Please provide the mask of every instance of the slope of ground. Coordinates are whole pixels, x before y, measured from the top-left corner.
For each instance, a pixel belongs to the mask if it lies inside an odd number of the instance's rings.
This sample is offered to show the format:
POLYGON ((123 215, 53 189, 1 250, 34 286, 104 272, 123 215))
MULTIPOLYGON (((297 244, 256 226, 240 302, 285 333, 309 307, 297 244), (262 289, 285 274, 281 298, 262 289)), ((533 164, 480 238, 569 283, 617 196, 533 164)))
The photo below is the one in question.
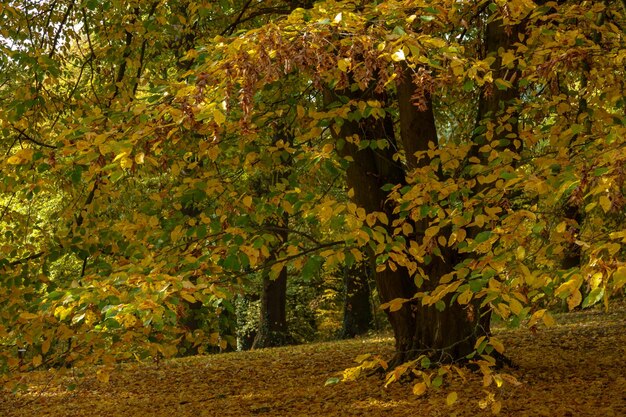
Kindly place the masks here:
POLYGON ((324 387, 325 380, 353 364, 354 357, 363 353, 374 352, 390 356, 393 342, 390 338, 374 338, 180 359, 158 364, 124 365, 111 373, 108 384, 98 380, 93 373, 82 379, 74 391, 68 392, 64 388, 69 382, 49 378, 45 372, 29 375, 31 387, 29 392, 16 396, 0 392, 0 416, 57 417, 108 416, 140 417, 209 416, 462 416, 490 415, 495 401, 502 405, 499 415, 520 417, 529 416, 583 417, 588 416, 626 416, 626 307, 613 307, 609 313, 598 311, 571 313, 560 317, 558 326, 533 334, 527 330, 499 331, 499 337, 507 344, 507 354, 519 365, 519 369, 507 370, 523 384, 483 388, 480 375, 470 376, 468 382, 452 381, 442 389, 430 391, 420 397, 413 396, 411 384, 395 384, 383 389, 381 379, 376 377, 324 387), (458 393, 458 400, 450 406, 446 405, 446 396, 453 390, 458 393))

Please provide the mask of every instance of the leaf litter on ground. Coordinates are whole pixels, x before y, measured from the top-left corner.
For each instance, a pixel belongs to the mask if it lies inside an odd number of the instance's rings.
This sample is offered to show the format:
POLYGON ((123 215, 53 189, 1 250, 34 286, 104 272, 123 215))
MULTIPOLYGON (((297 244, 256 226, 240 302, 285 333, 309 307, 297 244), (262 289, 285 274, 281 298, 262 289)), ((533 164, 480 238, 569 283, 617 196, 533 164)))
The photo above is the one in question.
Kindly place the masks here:
POLYGON ((520 368, 504 370, 522 383, 484 386, 481 375, 468 373, 468 381, 450 378, 441 389, 430 389, 420 397, 413 394, 413 384, 393 383, 385 389, 383 376, 372 376, 352 382, 324 385, 329 378, 340 376, 342 370, 354 366, 356 357, 368 353, 391 357, 393 350, 393 338, 386 336, 176 359, 159 363, 137 363, 120 365, 113 369, 89 369, 73 391, 66 390, 73 380, 68 376, 57 378, 50 372, 36 372, 23 376, 30 389, 18 395, 0 392, 0 416, 15 417, 60 417, 105 416, 109 417, 240 416, 465 416, 492 415, 524 417, 544 416, 567 417, 626 416, 626 304, 613 304, 609 312, 590 310, 559 315, 559 325, 534 332, 524 329, 495 331, 506 346, 506 353, 520 368))

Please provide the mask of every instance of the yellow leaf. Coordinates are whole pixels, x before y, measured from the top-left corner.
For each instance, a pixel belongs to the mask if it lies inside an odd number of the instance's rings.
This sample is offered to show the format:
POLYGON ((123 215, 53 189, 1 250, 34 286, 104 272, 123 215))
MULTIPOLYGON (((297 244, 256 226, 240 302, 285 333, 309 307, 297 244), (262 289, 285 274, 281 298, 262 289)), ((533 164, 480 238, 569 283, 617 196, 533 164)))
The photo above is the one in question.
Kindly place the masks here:
POLYGON ((474 349, 477 349, 479 347, 486 337, 487 336, 480 336, 477 340, 475 344, 474 349))
POLYGON ((456 242, 460 243, 464 241, 467 233, 465 229, 457 229, 456 232, 452 232, 455 233, 456 233, 455 238, 456 238, 456 242))
POLYGON ((509 301, 509 307, 512 313, 516 315, 519 315, 523 309, 523 307, 521 303, 517 300, 513 298, 512 297, 509 301))
POLYGON ((608 213, 610 210, 612 205, 610 199, 606 196, 604 195, 599 198, 599 203, 605 213, 608 213))
POLYGON ((404 235, 409 236, 413 231, 413 227, 411 224, 407 223, 403 223, 402 226, 402 231, 404 235))
POLYGON ((51 345, 52 337, 48 337, 42 344, 41 349, 42 354, 46 354, 49 350, 51 345))
POLYGON ((159 224, 159 219, 155 216, 151 216, 148 220, 148 225, 153 228, 156 228, 159 224))
POLYGON ((505 349, 505 348, 502 342, 495 338, 490 338, 490 340, 489 342, 494 348, 498 353, 503 353, 505 349))
POLYGON ((108 383, 110 379, 110 375, 107 371, 103 369, 99 369, 96 373, 97 380, 105 384, 107 384, 108 383))
POLYGON ((226 117, 219 109, 215 108, 213 110, 213 117, 215 122, 219 125, 223 125, 226 121, 226 117))
POLYGON ((619 267, 613 274, 613 285, 615 290, 619 289, 626 284, 626 267, 619 267))
POLYGON ((120 161, 120 166, 124 169, 128 169, 132 168, 133 164, 132 160, 125 156, 120 161))
POLYGON ((382 310, 388 309, 392 312, 400 310, 405 302, 409 300, 402 298, 397 298, 382 304, 378 307, 382 310))
POLYGON ((245 196, 243 199, 243 203, 245 207, 250 208, 252 204, 252 197, 250 196, 245 196))
POLYGON ((176 242, 182 237, 183 233, 183 231, 182 226, 178 225, 171 231, 170 236, 170 240, 171 238, 172 242, 176 242))
POLYGON ((420 383, 415 384, 413 388, 413 394, 417 396, 419 396, 423 395, 426 391, 427 388, 425 383, 424 382, 420 382, 420 383))
POLYGON ((526 252, 524 247, 523 246, 519 246, 516 250, 516 258, 521 261, 522 260, 525 258, 526 252))
POLYGON ((556 110, 559 115, 563 114, 567 112, 571 109, 571 107, 568 103, 564 102, 560 102, 556 107, 556 110))
POLYGON ((7 159, 7 163, 13 165, 18 165, 22 162, 21 158, 15 155, 13 155, 7 159))
POLYGON ((378 219, 382 224, 387 225, 389 224, 388 218, 386 214, 382 212, 378 212, 377 215, 378 219))
POLYGON ((42 357, 41 355, 37 355, 33 358, 32 363, 32 365, 35 367, 37 367, 41 365, 42 363, 42 357))
POLYGON ((431 237, 435 235, 439 232, 440 228, 439 226, 432 226, 427 229, 426 228, 425 235, 427 237, 431 237))
POLYGON ((449 393, 446 399, 446 404, 449 406, 453 405, 457 400, 458 396, 456 392, 452 392, 450 393, 449 393))
POLYGON ((31 160, 34 153, 33 149, 25 148, 27 149, 22 149, 18 151, 15 155, 13 155, 7 159, 7 163, 12 165, 16 165, 28 162, 31 160))
POLYGON ((182 298, 191 303, 195 303, 197 300, 190 294, 186 292, 181 292, 180 294, 182 298))
POLYGON ((396 298, 389 303, 389 310, 390 312, 394 312, 400 310, 405 302, 409 300, 402 298, 396 298))
POLYGON ((20 318, 26 320, 32 320, 38 318, 39 316, 35 314, 26 312, 24 312, 20 314, 20 318))
POLYGON ((576 289, 573 293, 568 296, 567 301, 568 306, 569 310, 573 309, 581 303, 582 299, 582 295, 580 291, 581 290, 576 289))
POLYGON ((523 385, 512 375, 504 373, 498 375, 504 381, 514 386, 518 386, 523 385))
POLYGON ((340 59, 337 64, 339 69, 343 72, 347 72, 349 68, 350 64, 350 61, 347 59, 340 59))
POLYGON ((553 317, 549 312, 545 311, 545 313, 543 316, 543 320, 544 324, 548 327, 554 326, 556 323, 553 317))
POLYGON ((371 356, 371 354, 367 353, 369 354, 363 354, 359 355, 355 358, 355 362, 360 363, 361 363, 370 358, 371 356))
POLYGON ((113 162, 116 162, 121 159, 126 158, 127 158, 128 154, 128 152, 124 151, 118 154, 117 154, 113 160, 113 162))
POLYGON ((136 154, 134 158, 135 162, 138 164, 142 164, 144 163, 145 155, 143 152, 139 152, 141 153, 136 154))
POLYGON ((212 161, 216 161, 218 156, 219 156, 220 150, 218 146, 213 146, 209 148, 207 152, 208 156, 211 160, 212 161))
POLYGON ((272 265, 270 269, 271 271, 271 275, 274 277, 278 277, 281 272, 283 269, 283 264, 281 263, 276 263, 272 265))
POLYGON ((558 224, 556 228, 557 233, 563 233, 565 231, 566 227, 567 226, 565 221, 562 222, 558 224))
POLYGON ((468 289, 466 290, 458 296, 457 301, 459 304, 464 305, 470 303, 468 302, 472 299, 473 293, 469 290, 471 289, 468 289))
POLYGON ((539 310, 535 311, 528 321, 528 327, 532 327, 538 323, 546 312, 546 308, 539 310))
POLYGON ((506 67, 516 59, 514 54, 512 52, 508 51, 504 52, 503 52, 501 56, 502 58, 502 65, 506 67))
POLYGON ((290 202, 286 200, 282 200, 281 202, 281 206, 285 211, 288 214, 292 214, 294 213, 294 209, 290 202))

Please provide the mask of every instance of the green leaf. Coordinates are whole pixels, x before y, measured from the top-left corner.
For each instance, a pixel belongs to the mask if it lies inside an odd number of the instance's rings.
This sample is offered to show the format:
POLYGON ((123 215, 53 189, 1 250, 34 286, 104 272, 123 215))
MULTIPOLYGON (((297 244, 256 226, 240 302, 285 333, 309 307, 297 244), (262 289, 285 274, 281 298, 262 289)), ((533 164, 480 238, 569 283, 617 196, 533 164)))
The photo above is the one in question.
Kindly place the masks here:
POLYGON ((225 258, 222 265, 224 268, 232 271, 236 271, 240 269, 240 265, 239 256, 236 254, 231 254, 225 258))
POLYGON ((600 301, 603 298, 604 294, 604 288, 600 287, 596 287, 598 288, 593 289, 585 298, 582 304, 582 308, 585 308, 593 305, 600 301))
POLYGON ((482 243, 486 241, 491 237, 492 231, 484 231, 482 232, 481 232, 476 236, 475 241, 477 243, 482 243))
POLYGON ((316 256, 311 256, 307 261, 303 267, 301 272, 302 276, 305 281, 309 281, 314 278, 319 271, 321 267, 322 259, 316 256))
POLYGON ((325 383, 324 386, 329 386, 338 384, 341 380, 339 377, 330 377, 332 378, 328 378, 325 383))

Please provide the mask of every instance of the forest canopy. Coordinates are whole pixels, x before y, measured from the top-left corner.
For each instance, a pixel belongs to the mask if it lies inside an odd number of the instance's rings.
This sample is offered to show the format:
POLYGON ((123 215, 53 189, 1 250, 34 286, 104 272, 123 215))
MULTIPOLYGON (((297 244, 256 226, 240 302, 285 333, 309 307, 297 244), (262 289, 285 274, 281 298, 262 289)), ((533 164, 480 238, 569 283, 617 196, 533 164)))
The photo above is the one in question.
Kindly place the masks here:
POLYGON ((609 303, 611 297, 623 297, 626 280, 626 84, 625 1, 440 0, 370 1, 143 1, 43 0, 0 3, 0 172, 0 376, 7 382, 22 371, 170 357, 235 349, 247 322, 254 322, 253 346, 272 346, 309 340, 325 318, 343 315, 345 336, 366 331, 376 319, 370 304, 384 311, 395 337, 395 355, 387 361, 363 359, 362 368, 407 369, 472 362, 484 370, 507 361, 502 343, 489 331, 492 321, 534 329, 554 322, 551 312, 609 303), (288 327, 297 315, 307 336, 288 327))

